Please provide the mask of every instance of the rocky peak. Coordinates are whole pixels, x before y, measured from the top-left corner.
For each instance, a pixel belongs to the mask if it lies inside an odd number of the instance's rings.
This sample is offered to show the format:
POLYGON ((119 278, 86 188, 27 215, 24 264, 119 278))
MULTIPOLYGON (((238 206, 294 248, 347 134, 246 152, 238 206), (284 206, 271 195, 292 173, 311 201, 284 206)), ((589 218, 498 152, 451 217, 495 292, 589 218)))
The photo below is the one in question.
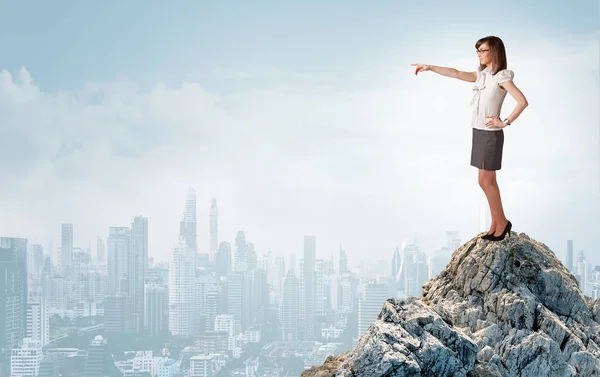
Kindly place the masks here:
POLYGON ((302 377, 449 376, 486 376, 529 376, 533 377, 600 376, 600 302, 583 295, 575 278, 548 247, 522 233, 511 232, 510 236, 499 242, 482 240, 479 235, 467 242, 455 251, 443 272, 424 283, 422 297, 401 299, 393 298, 386 300, 377 319, 361 337, 353 350, 327 359, 323 365, 303 372, 302 377))

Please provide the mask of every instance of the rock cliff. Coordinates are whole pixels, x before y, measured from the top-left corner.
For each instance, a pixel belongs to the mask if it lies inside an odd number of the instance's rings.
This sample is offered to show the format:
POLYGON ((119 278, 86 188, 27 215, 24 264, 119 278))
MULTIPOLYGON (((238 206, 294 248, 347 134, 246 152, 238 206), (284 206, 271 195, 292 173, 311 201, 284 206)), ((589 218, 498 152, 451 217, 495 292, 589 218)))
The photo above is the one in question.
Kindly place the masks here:
POLYGON ((453 376, 484 377, 521 376, 525 377, 600 376, 600 302, 583 295, 576 279, 547 246, 521 233, 512 232, 510 236, 499 242, 483 240, 478 235, 456 250, 445 270, 425 283, 421 298, 387 299, 377 319, 362 336, 352 351, 328 358, 323 365, 304 372, 301 377, 453 376))

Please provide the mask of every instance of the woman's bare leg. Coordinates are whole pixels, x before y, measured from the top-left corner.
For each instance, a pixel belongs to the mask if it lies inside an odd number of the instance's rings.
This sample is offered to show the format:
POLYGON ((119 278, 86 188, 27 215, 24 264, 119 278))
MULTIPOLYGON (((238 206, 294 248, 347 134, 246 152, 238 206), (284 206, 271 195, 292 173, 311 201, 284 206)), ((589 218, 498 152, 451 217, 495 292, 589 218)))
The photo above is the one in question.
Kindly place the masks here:
POLYGON ((499 187, 496 178, 496 171, 491 171, 479 169, 479 183, 483 190, 488 200, 492 217, 492 225, 488 233, 494 231, 494 235, 498 236, 502 233, 508 222, 507 218, 505 216, 503 209, 499 187))

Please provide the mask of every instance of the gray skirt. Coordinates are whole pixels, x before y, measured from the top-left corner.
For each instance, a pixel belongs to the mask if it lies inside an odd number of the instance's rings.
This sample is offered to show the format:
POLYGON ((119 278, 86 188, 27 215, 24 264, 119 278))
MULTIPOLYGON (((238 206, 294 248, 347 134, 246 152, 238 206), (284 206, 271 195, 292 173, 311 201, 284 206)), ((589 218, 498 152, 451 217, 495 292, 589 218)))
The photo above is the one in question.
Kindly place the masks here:
POLYGON ((495 131, 489 131, 473 128, 471 156, 471 165, 480 169, 489 170, 500 170, 501 168, 504 139, 504 134, 503 130, 495 131))

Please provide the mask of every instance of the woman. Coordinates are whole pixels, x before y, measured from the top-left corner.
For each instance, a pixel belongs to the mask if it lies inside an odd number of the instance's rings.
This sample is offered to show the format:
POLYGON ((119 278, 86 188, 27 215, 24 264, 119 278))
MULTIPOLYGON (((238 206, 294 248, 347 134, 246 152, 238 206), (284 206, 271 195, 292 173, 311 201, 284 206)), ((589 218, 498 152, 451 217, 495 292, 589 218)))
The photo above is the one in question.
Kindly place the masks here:
POLYGON ((472 105, 472 138, 471 165, 478 168, 478 181, 486 196, 489 204, 492 220, 491 229, 481 238, 494 241, 499 241, 509 234, 513 224, 505 217, 502 205, 499 189, 496 178, 496 171, 500 170, 501 166, 504 137, 503 129, 513 123, 528 105, 526 98, 513 82, 514 73, 507 69, 507 62, 504 44, 500 38, 493 36, 488 36, 477 41, 475 45, 479 61, 479 66, 476 72, 464 72, 451 68, 420 64, 411 64, 416 67, 415 76, 420 72, 431 71, 441 75, 469 82, 474 82, 472 105), (509 116, 501 120, 500 111, 507 92, 516 100, 517 105, 509 116))

